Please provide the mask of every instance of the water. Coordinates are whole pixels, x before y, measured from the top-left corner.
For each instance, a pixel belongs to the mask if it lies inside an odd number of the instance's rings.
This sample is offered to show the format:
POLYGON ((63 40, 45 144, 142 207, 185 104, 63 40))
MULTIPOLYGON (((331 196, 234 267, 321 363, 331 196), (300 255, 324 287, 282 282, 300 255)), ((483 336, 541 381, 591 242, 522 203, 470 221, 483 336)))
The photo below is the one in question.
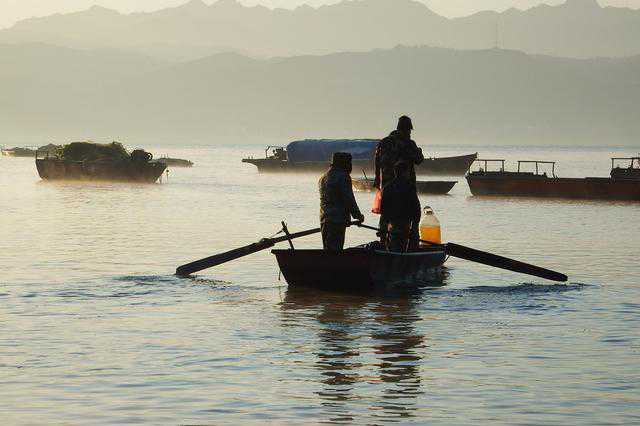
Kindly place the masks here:
MULTIPOLYGON (((261 146, 234 148, 159 148, 154 151, 195 160, 194 169, 172 169, 168 183, 157 185, 40 183, 32 159, 0 159, 0 408, 5 424, 57 423, 244 424, 356 423, 503 424, 640 424, 640 255, 639 203, 483 198, 472 198, 462 177, 450 196, 421 196, 422 203, 431 205, 442 223, 444 239, 510 256, 569 274, 566 286, 450 258, 443 288, 368 296, 287 290, 268 251, 204 272, 192 280, 173 277, 176 265, 273 235, 284 218, 293 232, 317 226, 316 176, 258 175, 255 169, 238 161, 245 154, 260 155, 261 146)), ((560 176, 607 176, 609 156, 634 154, 637 149, 495 148, 480 148, 481 157, 519 159, 556 159, 560 176)), ((349 230, 348 242, 354 244, 372 240, 371 231, 349 230)), ((474 152, 470 147, 436 147, 440 155, 474 152)), ((296 241, 297 247, 318 247, 319 236, 296 241)), ((368 211, 373 194, 356 194, 362 209, 368 211)))

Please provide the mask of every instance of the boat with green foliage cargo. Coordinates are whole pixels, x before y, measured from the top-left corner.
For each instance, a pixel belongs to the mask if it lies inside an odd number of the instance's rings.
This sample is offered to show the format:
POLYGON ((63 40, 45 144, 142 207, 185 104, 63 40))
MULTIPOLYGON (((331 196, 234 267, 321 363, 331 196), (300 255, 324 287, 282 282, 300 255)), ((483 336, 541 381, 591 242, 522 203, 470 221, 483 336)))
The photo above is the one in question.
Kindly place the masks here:
POLYGON ((504 196, 575 199, 640 201, 640 156, 637 157, 612 158, 610 177, 560 178, 555 175, 555 162, 530 160, 524 161, 518 161, 517 171, 505 171, 505 159, 497 159, 477 160, 483 164, 479 170, 472 171, 466 176, 472 195, 477 196, 504 196), (522 169, 528 165, 535 169, 527 172, 522 169), (550 176, 542 169, 546 167, 550 167, 550 176), (489 170, 490 164, 499 164, 493 170, 489 170), (620 162, 626 162, 625 166, 620 166, 620 162))
MULTIPOLYGON (((278 146, 268 146, 265 150, 265 158, 245 158, 241 162, 255 165, 259 172, 318 172, 326 170, 330 166, 332 155, 336 152, 346 152, 352 154, 352 162, 354 170, 364 169, 369 172, 373 172, 375 151, 379 141, 374 139, 342 140, 321 139, 317 140, 302 140, 289 143, 286 148, 278 146)), ((418 175, 463 176, 476 159, 478 153, 449 157, 428 157, 419 165, 414 168, 418 175)))
POLYGON ((162 163, 152 162, 152 154, 140 149, 135 150, 130 153, 119 143, 101 144, 90 142, 73 142, 60 148, 56 154, 36 153, 36 166, 40 177, 44 180, 110 181, 149 183, 154 183, 161 177, 167 166, 162 163))

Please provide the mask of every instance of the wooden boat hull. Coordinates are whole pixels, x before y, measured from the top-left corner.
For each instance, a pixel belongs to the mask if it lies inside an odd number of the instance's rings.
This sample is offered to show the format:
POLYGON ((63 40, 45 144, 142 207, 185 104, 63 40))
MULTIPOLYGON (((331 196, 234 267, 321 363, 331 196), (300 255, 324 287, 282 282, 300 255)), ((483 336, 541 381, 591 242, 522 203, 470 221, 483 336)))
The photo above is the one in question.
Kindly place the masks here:
MULTIPOLYGON (((423 175, 437 175, 460 176, 466 174, 470 167, 477 157, 477 153, 461 156, 432 158, 428 158, 422 163, 416 167, 416 173, 423 175)), ((285 160, 270 158, 257 159, 247 158, 241 162, 255 165, 260 172, 321 172, 326 170, 330 165, 330 161, 316 162, 307 162, 291 163, 285 160)), ((373 160, 355 160, 353 163, 353 170, 359 171, 364 170, 371 173, 373 169, 373 160)))
POLYGON ((272 252, 276 257, 281 271, 290 287, 311 287, 325 289, 341 289, 346 290, 401 286, 417 286, 438 285, 438 278, 446 258, 445 253, 441 250, 424 249, 420 251, 409 253, 394 253, 357 247, 340 252, 333 252, 321 250, 273 250, 272 252))
MULTIPOLYGON (((417 181, 416 184, 418 193, 425 194, 430 194, 443 195, 448 194, 457 182, 455 181, 417 181)), ((372 192, 377 189, 373 186, 373 179, 352 179, 352 185, 356 190, 364 192, 372 192)))
POLYGON ((69 180, 92 181, 113 181, 128 182, 153 183, 157 181, 166 169, 166 165, 162 163, 138 163, 127 161, 114 162, 110 161, 98 161, 92 162, 70 161, 55 159, 36 159, 36 166, 40 177, 44 180, 69 180))
POLYGON ((505 196, 582 199, 620 200, 631 201, 640 201, 640 179, 589 178, 557 178, 530 174, 523 176, 517 176, 523 174, 509 173, 471 173, 466 177, 472 194, 476 196, 505 196))
POLYGON ((478 153, 477 153, 460 156, 431 158, 426 158, 421 164, 416 166, 416 174, 434 175, 457 176, 464 176, 478 157, 478 153))

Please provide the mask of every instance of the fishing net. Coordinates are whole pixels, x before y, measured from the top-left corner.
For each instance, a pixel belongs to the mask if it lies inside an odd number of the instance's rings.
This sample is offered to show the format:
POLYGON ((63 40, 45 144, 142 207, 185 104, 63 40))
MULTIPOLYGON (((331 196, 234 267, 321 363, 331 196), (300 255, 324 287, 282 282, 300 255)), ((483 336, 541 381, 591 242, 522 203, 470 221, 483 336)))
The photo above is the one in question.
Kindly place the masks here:
POLYGON ((101 144, 90 142, 74 142, 62 147, 60 151, 60 157, 65 160, 76 161, 98 161, 102 160, 121 161, 130 160, 130 155, 121 143, 115 142, 108 144, 101 144))

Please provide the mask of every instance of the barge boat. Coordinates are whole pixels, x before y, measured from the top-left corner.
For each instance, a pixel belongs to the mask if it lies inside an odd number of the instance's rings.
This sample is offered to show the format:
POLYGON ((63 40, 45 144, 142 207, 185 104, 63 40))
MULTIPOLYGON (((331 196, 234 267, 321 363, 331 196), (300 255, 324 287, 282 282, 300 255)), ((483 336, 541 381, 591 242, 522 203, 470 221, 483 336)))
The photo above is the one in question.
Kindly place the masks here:
POLYGON ((555 162, 545 161, 518 161, 518 168, 516 172, 505 171, 505 160, 477 160, 485 165, 477 171, 470 171, 466 177, 472 194, 476 196, 488 196, 542 197, 549 198, 586 199, 640 201, 640 157, 612 158, 610 177, 560 178, 555 175, 555 162), (535 164, 535 172, 520 171, 524 164, 535 164), (491 163, 500 165, 499 170, 489 171, 488 168, 491 163), (551 166, 551 177, 540 169, 546 166, 551 166), (623 160, 627 165, 622 167, 618 165, 623 160))

